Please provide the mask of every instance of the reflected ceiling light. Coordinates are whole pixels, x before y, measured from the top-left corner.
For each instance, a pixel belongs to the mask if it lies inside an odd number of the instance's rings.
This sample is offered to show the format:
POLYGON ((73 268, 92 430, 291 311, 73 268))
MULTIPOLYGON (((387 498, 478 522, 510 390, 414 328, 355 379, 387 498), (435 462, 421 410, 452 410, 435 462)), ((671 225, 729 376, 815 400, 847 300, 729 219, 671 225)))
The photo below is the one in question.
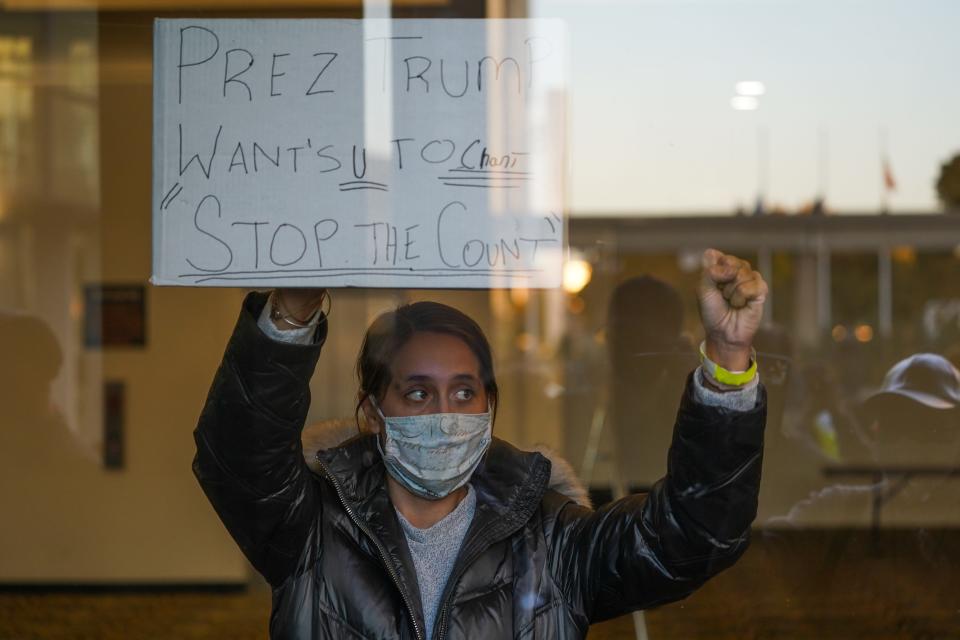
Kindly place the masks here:
POLYGON ((536 337, 532 334, 528 332, 522 332, 515 337, 515 345, 518 350, 522 352, 528 352, 532 350, 536 347, 536 337))
POLYGON ((584 311, 585 307, 585 302, 583 298, 579 296, 574 295, 569 298, 568 301, 567 307, 570 312, 575 315, 579 315, 584 311))
POLYGON ((847 330, 845 326, 841 324, 836 324, 833 328, 831 332, 833 339, 837 342, 841 342, 846 339, 847 335, 847 330))
POLYGON ((592 266, 586 260, 580 259, 573 259, 566 262, 563 269, 563 287, 566 292, 572 294, 577 294, 590 282, 592 275, 592 266))
POLYGON ((871 326, 867 324, 860 324, 856 326, 854 331, 854 335, 859 342, 869 342, 873 337, 873 330, 871 326))
POLYGON ((564 387, 555 381, 551 381, 546 384, 543 391, 546 397, 551 399, 555 399, 561 396, 565 391, 564 387))
POLYGON ((756 110, 759 105, 759 101, 756 97, 748 96, 734 96, 730 101, 732 109, 739 110, 756 110))
POLYGON ((894 246, 891 251, 891 258, 896 262, 903 264, 912 264, 916 262, 916 251, 914 247, 910 245, 894 246))
POLYGON ((741 96, 761 96, 765 94, 765 86, 763 82, 757 81, 740 81, 735 84, 735 93, 741 96))
POLYGON ((525 306, 529 299, 529 289, 521 287, 510 288, 510 300, 515 306, 521 308, 525 306))
POLYGON ((702 261, 702 251, 694 249, 681 249, 677 255, 678 268, 685 273, 692 273, 700 270, 702 261))

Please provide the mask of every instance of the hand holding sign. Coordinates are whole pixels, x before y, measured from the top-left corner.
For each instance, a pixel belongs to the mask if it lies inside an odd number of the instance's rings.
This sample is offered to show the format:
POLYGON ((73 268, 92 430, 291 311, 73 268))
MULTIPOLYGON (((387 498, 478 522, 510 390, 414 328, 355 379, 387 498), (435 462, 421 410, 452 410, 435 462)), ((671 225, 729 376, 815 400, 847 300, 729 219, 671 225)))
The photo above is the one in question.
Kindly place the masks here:
POLYGON ((328 299, 329 294, 326 288, 281 288, 273 292, 277 310, 279 317, 272 317, 275 326, 281 330, 292 330, 308 323, 318 310, 322 308, 324 301, 328 299))

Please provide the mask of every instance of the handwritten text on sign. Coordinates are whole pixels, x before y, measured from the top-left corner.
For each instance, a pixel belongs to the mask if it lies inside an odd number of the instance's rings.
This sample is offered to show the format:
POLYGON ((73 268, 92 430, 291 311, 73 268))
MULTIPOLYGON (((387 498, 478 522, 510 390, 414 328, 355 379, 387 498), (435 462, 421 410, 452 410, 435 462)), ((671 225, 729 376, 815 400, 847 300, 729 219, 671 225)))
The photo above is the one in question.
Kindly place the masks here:
POLYGON ((407 20, 339 21, 327 20, 157 20, 155 27, 154 78, 154 284, 219 286, 552 287, 559 283, 564 243, 563 199, 565 77, 562 34, 555 21, 407 20))

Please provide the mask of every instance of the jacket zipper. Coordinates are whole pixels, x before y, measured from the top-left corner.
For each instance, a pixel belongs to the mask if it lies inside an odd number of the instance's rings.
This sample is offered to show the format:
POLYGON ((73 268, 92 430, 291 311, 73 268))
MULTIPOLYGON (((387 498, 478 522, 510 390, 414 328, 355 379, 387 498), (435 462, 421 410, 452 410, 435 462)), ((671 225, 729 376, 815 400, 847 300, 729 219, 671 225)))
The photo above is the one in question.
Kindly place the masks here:
MULTIPOLYGON (((483 552, 483 547, 474 552, 469 558, 465 558, 459 566, 455 576, 453 575, 448 579, 446 595, 439 612, 438 623, 435 623, 436 634, 431 640, 443 640, 446 636, 449 605, 455 590, 456 585, 462 577, 471 563, 483 552)), ((501 535, 496 535, 492 540, 488 540, 488 546, 502 539, 501 535)), ((477 533, 478 537, 487 530, 477 533)))
POLYGON ((354 512, 347 502, 340 485, 322 461, 317 460, 323 470, 324 475, 333 486, 341 504, 354 524, 372 541, 377 548, 383 562, 392 580, 400 593, 411 619, 417 640, 424 640, 424 636, 415 617, 410 599, 400 583, 399 576, 385 548, 379 538, 372 533, 366 525, 354 512))
MULTIPOLYGON (((443 640, 446 635, 446 631, 447 621, 446 623, 449 602, 450 598, 448 597, 444 602, 440 614, 439 625, 436 627, 438 631, 434 640, 443 640)), ((460 571, 456 577, 457 582, 462 577, 463 571, 460 571)), ((456 582, 455 581, 452 586, 455 586, 456 582)))
POLYGON ((456 585, 462 577, 471 563, 481 554, 476 552, 461 564, 455 576, 451 576, 452 582, 448 579, 448 585, 449 590, 440 610, 439 615, 439 624, 435 625, 437 633, 432 640, 443 640, 446 636, 448 612, 450 601, 455 590, 456 585))

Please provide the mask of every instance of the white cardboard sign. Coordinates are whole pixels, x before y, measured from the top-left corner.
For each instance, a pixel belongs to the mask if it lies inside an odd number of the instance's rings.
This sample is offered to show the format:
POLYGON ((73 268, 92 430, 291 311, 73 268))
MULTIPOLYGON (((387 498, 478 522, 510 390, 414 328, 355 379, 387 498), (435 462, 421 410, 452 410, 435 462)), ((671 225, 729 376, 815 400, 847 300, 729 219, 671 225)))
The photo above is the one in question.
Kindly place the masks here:
POLYGON ((199 20, 156 20, 154 37, 153 284, 203 286, 345 286, 434 288, 555 287, 560 281, 565 238, 564 208, 566 65, 562 24, 549 20, 199 20))

